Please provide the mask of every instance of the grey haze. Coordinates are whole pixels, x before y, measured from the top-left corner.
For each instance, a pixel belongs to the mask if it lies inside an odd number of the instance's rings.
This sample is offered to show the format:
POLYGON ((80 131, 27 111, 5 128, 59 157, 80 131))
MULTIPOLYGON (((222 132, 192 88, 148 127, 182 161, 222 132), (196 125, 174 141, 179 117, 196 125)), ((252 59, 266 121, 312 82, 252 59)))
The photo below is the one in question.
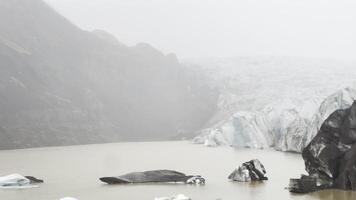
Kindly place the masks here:
POLYGON ((356 2, 352 0, 89 0, 46 0, 64 15, 84 29, 91 30, 98 28, 111 32, 121 40, 133 45, 144 40, 166 53, 173 52, 177 54, 179 58, 196 57, 256 56, 256 55, 320 57, 343 59, 354 59, 354 52, 356 52, 356 29, 354 25, 356 18, 356 2))
POLYGON ((199 129, 214 110, 216 105, 214 91, 207 88, 201 88, 197 74, 191 73, 184 68, 173 54, 165 55, 144 42, 131 47, 122 44, 109 34, 103 31, 86 32, 78 28, 40 0, 1 0, 0 5, 0 139, 0 149, 21 148, 43 146, 109 142, 133 140, 152 140, 180 138, 199 129))

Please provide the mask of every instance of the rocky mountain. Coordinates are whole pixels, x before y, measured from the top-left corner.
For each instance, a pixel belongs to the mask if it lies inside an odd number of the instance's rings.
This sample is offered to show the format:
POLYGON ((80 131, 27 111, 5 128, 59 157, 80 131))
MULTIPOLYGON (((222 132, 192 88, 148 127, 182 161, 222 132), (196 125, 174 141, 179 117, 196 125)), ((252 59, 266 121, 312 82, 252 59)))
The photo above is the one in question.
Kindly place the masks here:
MULTIPOLYGON (((341 87, 353 84, 356 73, 351 64, 334 61, 329 62, 321 60, 294 58, 241 58, 211 61, 216 65, 205 63, 208 67, 204 70, 210 77, 210 84, 219 88, 220 94, 218 102, 218 110, 206 128, 192 142, 202 144, 207 146, 228 145, 239 147, 262 148, 273 147, 278 150, 300 152, 308 144, 318 131, 322 123, 333 111, 350 106, 356 96, 355 87, 345 88, 329 96, 341 87), (222 70, 221 74, 215 72, 222 70)), ((203 64, 205 62, 197 62, 203 64)))
POLYGON ((205 87, 194 78, 199 75, 183 66, 173 54, 165 55, 148 44, 142 43, 132 47, 126 46, 104 31, 87 32, 80 29, 56 12, 41 0, 1 0, 0 6, 0 149, 21 148, 55 145, 65 145, 136 140, 159 140, 186 136, 199 129, 209 118, 214 111, 216 103, 215 91, 205 87))

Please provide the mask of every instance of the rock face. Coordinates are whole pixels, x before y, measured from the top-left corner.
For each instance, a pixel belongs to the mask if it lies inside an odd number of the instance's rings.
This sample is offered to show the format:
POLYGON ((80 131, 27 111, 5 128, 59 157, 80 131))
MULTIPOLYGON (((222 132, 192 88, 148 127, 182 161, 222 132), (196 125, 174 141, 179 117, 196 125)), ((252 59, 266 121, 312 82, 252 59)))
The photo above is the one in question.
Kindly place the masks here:
POLYGON ((306 147, 315 136, 317 134, 325 120, 334 112, 337 110, 342 109, 346 109, 350 107, 354 102, 356 99, 356 88, 354 87, 348 87, 341 90, 340 90, 329 96, 323 101, 310 121, 308 130, 306 134, 303 138, 304 142, 304 147, 306 147))
POLYGON ((106 177, 100 178, 101 181, 110 184, 120 184, 141 183, 167 183, 172 182, 190 184, 205 184, 205 179, 200 176, 198 176, 186 175, 180 172, 169 170, 153 170, 155 171, 135 172, 131 173, 120 176, 114 177, 106 177))
POLYGON ((209 129, 205 129, 204 132, 193 140, 194 143, 201 143, 209 146, 230 145, 236 147, 263 148, 273 147, 277 150, 284 151, 300 152, 309 144, 311 140, 316 134, 320 128, 323 121, 335 110, 348 108, 356 98, 356 90, 350 87, 338 91, 328 97, 323 101, 318 99, 312 100, 308 100, 304 102, 294 101, 290 99, 281 100, 267 106, 261 110, 248 112, 244 111, 237 112, 228 120, 217 124, 213 127, 209 129))
POLYGON ((255 159, 244 163, 232 172, 228 177, 229 180, 236 181, 244 182, 255 181, 259 181, 268 180, 268 178, 264 175, 266 175, 266 171, 264 167, 259 160, 255 159))
POLYGON ((303 151, 302 155, 305 162, 306 170, 309 173, 309 177, 316 178, 316 189, 327 188, 335 188, 349 190, 356 190, 356 100, 352 105, 352 106, 346 109, 340 109, 332 113, 323 123, 318 133, 303 151))
POLYGON ((317 178, 313 177, 302 175, 303 176, 299 179, 290 179, 289 187, 288 188, 290 192, 298 193, 302 193, 313 192, 317 190, 318 190, 317 178))

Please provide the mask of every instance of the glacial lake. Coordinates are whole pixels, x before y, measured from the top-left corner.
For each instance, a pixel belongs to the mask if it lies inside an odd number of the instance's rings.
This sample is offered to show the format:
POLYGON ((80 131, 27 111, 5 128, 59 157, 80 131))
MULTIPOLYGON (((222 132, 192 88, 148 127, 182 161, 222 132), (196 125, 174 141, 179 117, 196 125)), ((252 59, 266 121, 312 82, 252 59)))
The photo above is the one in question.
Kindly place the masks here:
POLYGON ((195 200, 234 200, 238 199, 247 200, 261 200, 265 199, 282 200, 294 199, 299 200, 312 200, 317 199, 332 200, 356 199, 356 192, 352 192, 333 190, 324 191, 301 195, 291 194, 285 188, 288 184, 290 177, 297 177, 304 172, 304 164, 300 154, 286 153, 270 150, 235 149, 228 147, 207 148, 200 145, 193 145, 186 141, 177 142, 153 142, 131 143, 119 143, 62 147, 39 148, 33 149, 0 151, 0 176, 12 173, 19 173, 23 175, 31 175, 44 179, 45 183, 38 188, 26 189, 0 189, 0 200, 57 200, 62 197, 71 196, 83 200, 152 200, 156 197, 169 196, 181 193, 195 200), (103 176, 114 176, 135 171, 153 170, 154 169, 173 169, 189 174, 201 174, 207 181, 205 186, 173 184, 107 185, 97 179, 103 176), (264 182, 248 183, 229 182, 227 177, 237 165, 254 158, 260 159, 265 166, 269 180, 264 182))

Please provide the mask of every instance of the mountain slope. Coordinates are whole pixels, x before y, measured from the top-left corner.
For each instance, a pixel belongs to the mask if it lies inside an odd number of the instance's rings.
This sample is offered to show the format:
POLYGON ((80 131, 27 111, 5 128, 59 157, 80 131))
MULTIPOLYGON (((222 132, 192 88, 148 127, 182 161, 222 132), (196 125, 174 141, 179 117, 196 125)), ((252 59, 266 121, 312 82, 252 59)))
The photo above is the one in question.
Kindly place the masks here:
POLYGON ((19 148, 55 145, 62 145, 137 140, 169 139, 181 134, 187 134, 200 128, 214 111, 215 106, 214 91, 203 87, 190 77, 194 76, 181 65, 173 54, 165 55, 147 44, 142 43, 132 47, 125 46, 108 34, 102 31, 87 32, 81 30, 53 10, 41 0, 2 0, 0 6, 0 149, 19 148))

